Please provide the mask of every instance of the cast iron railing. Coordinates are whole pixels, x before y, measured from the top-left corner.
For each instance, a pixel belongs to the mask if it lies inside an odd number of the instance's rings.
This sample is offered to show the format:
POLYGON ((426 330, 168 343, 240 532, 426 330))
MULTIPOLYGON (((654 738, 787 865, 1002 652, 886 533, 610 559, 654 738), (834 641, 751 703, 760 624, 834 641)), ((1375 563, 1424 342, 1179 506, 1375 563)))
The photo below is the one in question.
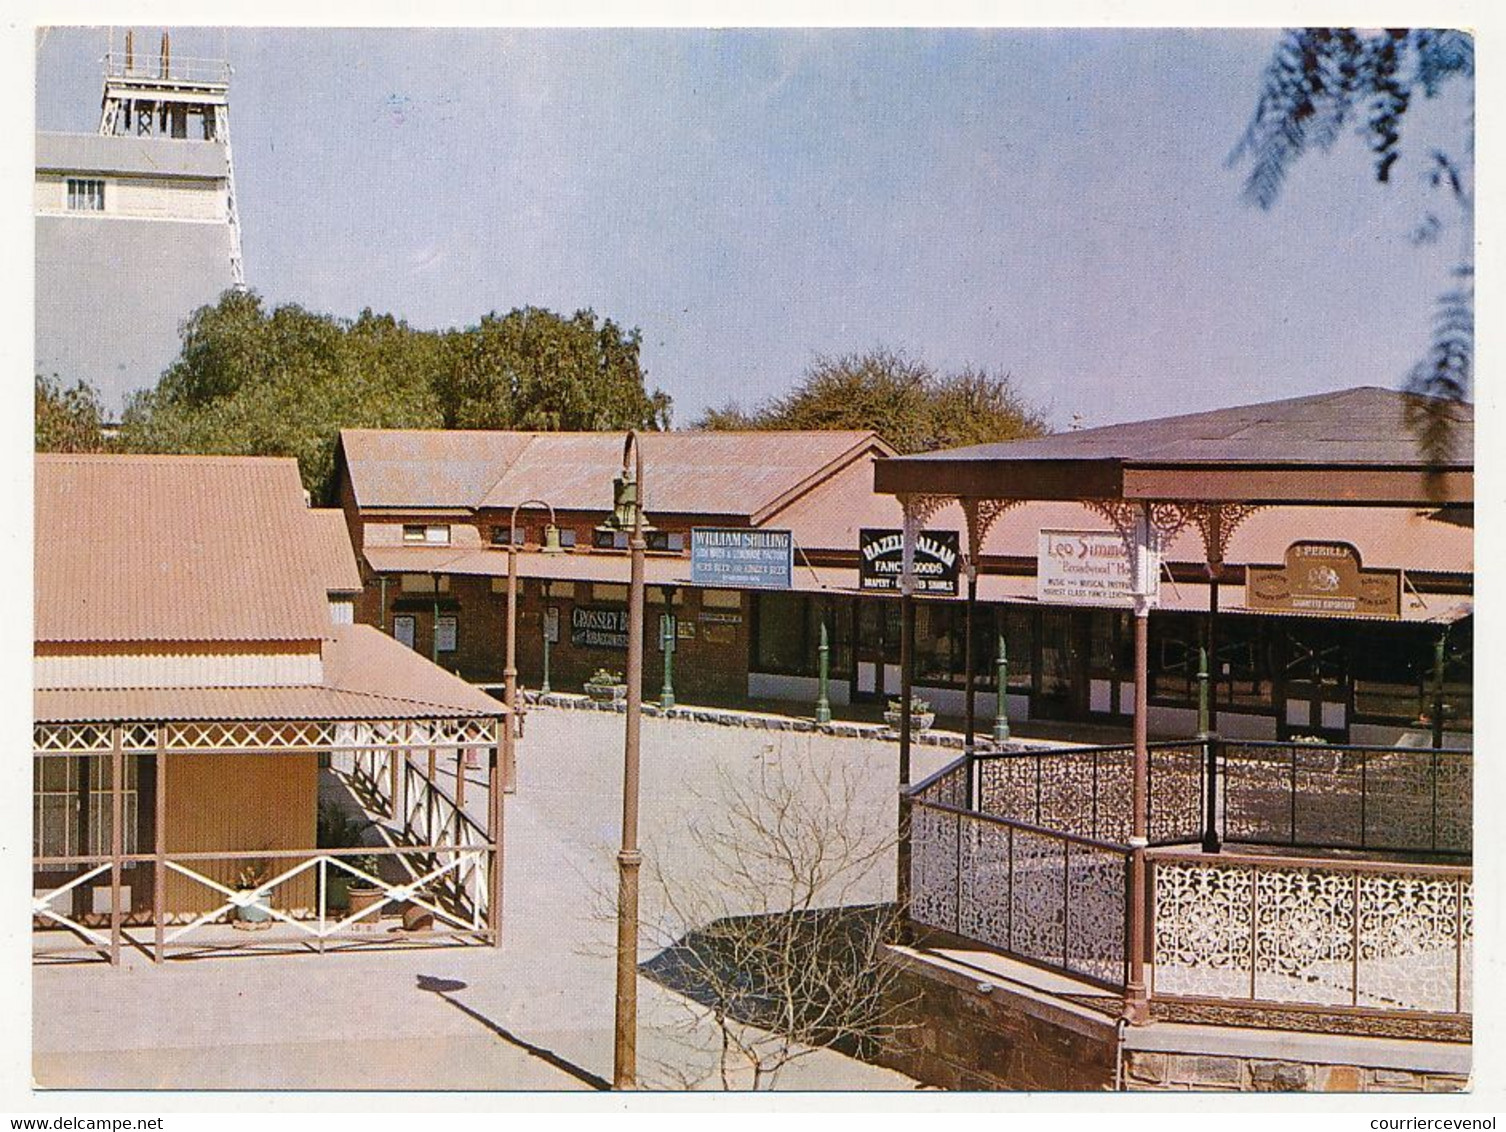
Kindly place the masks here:
MULTIPOLYGON (((1421 865, 1209 853, 1223 843, 1467 856, 1471 846, 1470 752, 1222 741, 1215 739, 1150 745, 1149 782, 1153 992, 1158 998, 1450 1015, 1469 1014, 1473 927, 1473 873, 1466 865, 1421 865), (1203 854, 1176 848, 1202 842, 1203 854)), ((1128 747, 1093 747, 978 755, 957 760, 906 792, 910 835, 910 915, 912 922, 1099 985, 1120 989, 1127 979, 1132 750, 1128 747)))

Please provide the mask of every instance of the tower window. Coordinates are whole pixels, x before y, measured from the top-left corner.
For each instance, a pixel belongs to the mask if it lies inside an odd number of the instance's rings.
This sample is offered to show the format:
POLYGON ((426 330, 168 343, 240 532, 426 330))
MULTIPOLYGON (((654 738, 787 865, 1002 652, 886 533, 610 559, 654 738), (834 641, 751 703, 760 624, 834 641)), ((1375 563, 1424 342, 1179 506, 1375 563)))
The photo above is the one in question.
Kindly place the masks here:
POLYGON ((105 181, 96 179, 82 179, 68 178, 67 183, 67 208, 71 211, 92 211, 103 212, 105 208, 105 181))

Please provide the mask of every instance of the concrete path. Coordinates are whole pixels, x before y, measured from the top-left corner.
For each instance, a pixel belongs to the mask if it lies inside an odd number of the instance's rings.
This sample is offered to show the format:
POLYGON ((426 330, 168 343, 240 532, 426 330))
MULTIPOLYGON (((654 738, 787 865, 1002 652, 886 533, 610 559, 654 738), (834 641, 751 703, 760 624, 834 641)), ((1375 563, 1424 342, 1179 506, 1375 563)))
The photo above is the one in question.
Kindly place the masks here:
MULTIPOLYGON (((623 716, 535 709, 519 749, 519 791, 507 799, 504 947, 481 947, 183 960, 158 967, 132 953, 118 970, 99 964, 34 968, 34 1068, 38 1085, 67 1088, 590 1089, 610 1079, 613 1010, 612 903, 620 810, 623 716)), ((893 743, 644 719, 642 761, 642 838, 646 853, 692 885, 717 885, 716 871, 683 835, 688 815, 705 812, 726 782, 747 781, 793 759, 844 772, 854 784, 854 816, 892 830, 897 751, 893 743)), ((640 1073, 645 1085, 715 1087, 715 1034, 709 1024, 686 1030, 686 1000, 640 977, 640 1073)), ((913 1089, 909 1079, 823 1049, 789 1066, 778 1087, 808 1089, 913 1089)), ((852 895, 861 900, 892 899, 893 866, 886 860, 852 895)), ((917 779, 951 760, 955 752, 917 747, 913 775, 917 779)), ((477 788, 466 801, 480 810, 485 794, 477 788)), ((645 910, 653 915, 652 886, 645 886, 645 910)))

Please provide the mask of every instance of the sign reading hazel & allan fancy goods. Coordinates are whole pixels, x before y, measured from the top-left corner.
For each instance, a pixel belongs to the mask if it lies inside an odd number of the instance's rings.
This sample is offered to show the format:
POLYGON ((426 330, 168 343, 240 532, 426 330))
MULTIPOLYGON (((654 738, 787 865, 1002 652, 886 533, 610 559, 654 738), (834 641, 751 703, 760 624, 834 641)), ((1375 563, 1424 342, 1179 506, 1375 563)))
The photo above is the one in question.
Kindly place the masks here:
MULTIPOLYGON (((921 531, 917 536, 914 557, 914 592, 918 595, 957 596, 960 558, 959 531, 921 531)), ((860 591, 899 591, 903 566, 903 539, 901 530, 863 529, 859 532, 860 591)))
POLYGON ((1246 581, 1246 608, 1274 612, 1333 612, 1397 618, 1401 615, 1399 570, 1363 569, 1358 549, 1348 543, 1301 541, 1289 545, 1281 567, 1248 566, 1246 581))

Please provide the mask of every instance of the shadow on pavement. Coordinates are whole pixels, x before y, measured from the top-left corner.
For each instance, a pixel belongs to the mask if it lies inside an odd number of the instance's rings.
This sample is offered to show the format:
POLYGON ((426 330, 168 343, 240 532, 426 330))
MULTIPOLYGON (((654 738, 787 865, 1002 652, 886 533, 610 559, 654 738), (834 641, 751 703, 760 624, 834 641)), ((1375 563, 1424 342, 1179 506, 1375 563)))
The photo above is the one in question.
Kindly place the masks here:
POLYGON ((420 974, 417 978, 417 988, 432 993, 485 1027, 504 1041, 558 1069, 594 1089, 608 1091, 612 1088, 609 1081, 568 1061, 552 1051, 533 1044, 521 1038, 471 1007, 451 997, 452 993, 466 988, 468 984, 459 980, 439 978, 420 974))

